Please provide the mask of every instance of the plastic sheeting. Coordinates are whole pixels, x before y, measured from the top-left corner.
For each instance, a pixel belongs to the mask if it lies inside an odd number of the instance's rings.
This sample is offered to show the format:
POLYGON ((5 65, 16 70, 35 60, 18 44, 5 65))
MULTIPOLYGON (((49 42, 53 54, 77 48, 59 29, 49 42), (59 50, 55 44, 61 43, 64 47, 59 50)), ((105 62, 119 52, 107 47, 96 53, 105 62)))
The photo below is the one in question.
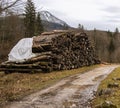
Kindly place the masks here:
POLYGON ((9 56, 8 59, 9 61, 18 62, 23 61, 35 56, 36 55, 32 53, 33 38, 24 38, 20 40, 13 48, 10 52, 8 56, 9 56))

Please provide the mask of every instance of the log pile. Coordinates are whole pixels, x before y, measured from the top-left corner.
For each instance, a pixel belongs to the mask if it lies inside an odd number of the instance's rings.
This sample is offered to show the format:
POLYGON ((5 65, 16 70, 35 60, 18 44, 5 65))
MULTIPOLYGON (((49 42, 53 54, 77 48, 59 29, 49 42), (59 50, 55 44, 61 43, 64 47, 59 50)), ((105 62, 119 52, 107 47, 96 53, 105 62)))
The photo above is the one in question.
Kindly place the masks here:
POLYGON ((36 56, 27 60, 26 61, 17 63, 13 62, 6 62, 1 64, 0 66, 0 70, 5 71, 14 72, 12 71, 30 72, 36 71, 49 72, 55 70, 67 70, 76 68, 84 66, 87 66, 100 63, 100 62, 96 56, 95 55, 93 48, 92 48, 88 39, 88 36, 84 33, 76 33, 72 31, 54 31, 52 32, 46 32, 42 34, 39 36, 33 38, 33 43, 32 52, 36 54, 36 56))

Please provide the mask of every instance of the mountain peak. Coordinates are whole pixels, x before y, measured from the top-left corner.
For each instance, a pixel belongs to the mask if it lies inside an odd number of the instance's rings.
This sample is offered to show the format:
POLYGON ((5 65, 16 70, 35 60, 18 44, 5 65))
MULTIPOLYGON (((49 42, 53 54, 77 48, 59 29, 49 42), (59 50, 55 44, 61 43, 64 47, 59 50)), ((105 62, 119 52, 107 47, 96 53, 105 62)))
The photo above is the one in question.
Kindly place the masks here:
POLYGON ((40 11, 41 19, 42 20, 54 23, 57 23, 63 26, 66 25, 64 26, 68 26, 68 24, 67 24, 63 21, 51 14, 50 12, 46 11, 40 11))

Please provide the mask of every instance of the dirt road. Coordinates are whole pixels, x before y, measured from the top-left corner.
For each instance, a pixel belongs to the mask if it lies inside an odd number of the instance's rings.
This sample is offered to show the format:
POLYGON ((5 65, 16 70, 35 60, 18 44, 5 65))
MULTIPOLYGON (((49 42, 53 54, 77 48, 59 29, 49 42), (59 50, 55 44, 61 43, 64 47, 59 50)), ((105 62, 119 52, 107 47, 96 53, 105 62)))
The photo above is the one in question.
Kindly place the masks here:
POLYGON ((82 74, 78 74, 62 80, 57 83, 54 85, 46 89, 40 91, 29 96, 18 102, 15 102, 8 106, 5 107, 8 108, 91 108, 90 105, 90 101, 93 97, 94 99, 94 94, 97 89, 98 86, 103 79, 117 67, 116 65, 106 65, 108 66, 103 66, 90 71, 86 72, 82 74))

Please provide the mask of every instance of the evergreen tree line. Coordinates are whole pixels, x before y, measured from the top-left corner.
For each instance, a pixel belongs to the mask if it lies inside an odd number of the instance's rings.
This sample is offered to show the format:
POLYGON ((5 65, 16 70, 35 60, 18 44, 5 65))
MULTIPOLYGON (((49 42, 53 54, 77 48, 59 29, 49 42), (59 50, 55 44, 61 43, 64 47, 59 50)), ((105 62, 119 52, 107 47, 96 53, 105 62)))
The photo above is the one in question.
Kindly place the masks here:
POLYGON ((101 31, 94 29, 93 32, 88 33, 90 36, 90 40, 92 40, 92 43, 94 47, 96 55, 98 55, 101 60, 104 61, 111 63, 113 63, 120 62, 119 56, 120 52, 120 45, 119 47, 120 39, 120 34, 118 28, 116 28, 114 32, 109 31, 111 30, 105 31, 101 31))
POLYGON ((40 13, 39 12, 36 14, 34 3, 33 4, 32 0, 27 0, 27 3, 25 9, 25 17, 24 21, 25 27, 25 37, 32 37, 32 36, 41 34, 44 30, 41 22, 40 13))

